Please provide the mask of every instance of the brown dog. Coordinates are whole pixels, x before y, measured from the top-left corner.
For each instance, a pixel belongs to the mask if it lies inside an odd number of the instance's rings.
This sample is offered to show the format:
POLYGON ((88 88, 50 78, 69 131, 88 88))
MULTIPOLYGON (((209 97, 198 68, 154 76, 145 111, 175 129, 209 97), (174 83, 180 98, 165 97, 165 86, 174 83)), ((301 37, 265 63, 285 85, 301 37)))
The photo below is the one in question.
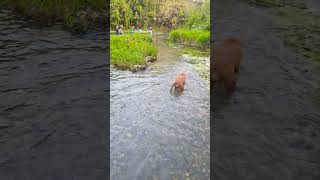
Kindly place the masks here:
POLYGON ((235 38, 227 38, 222 42, 220 46, 215 49, 213 53, 213 73, 212 84, 215 84, 217 82, 223 82, 229 94, 230 94, 235 91, 237 79, 237 74, 239 71, 240 64, 243 58, 242 45, 239 39, 235 38))
POLYGON ((173 90, 180 92, 178 93, 182 93, 183 92, 186 79, 186 73, 179 73, 176 77, 175 81, 171 87, 170 92, 172 94, 173 87, 175 89, 173 90))

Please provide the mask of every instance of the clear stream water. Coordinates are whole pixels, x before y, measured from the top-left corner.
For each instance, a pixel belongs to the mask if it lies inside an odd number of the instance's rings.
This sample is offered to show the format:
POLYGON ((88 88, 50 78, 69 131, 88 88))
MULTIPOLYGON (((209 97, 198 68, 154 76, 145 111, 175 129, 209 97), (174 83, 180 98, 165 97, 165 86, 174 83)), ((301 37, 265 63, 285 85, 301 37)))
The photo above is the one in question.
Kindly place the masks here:
POLYGON ((133 73, 126 71, 119 71, 112 68, 111 71, 110 93, 111 97, 111 126, 110 131, 111 161, 111 179, 123 180, 166 179, 209 179, 210 171, 210 136, 209 104, 210 100, 208 83, 198 76, 192 65, 188 64, 182 57, 177 55, 177 50, 164 45, 167 34, 155 34, 154 41, 159 49, 158 60, 145 71, 137 73, 133 73), (170 87, 177 73, 185 70, 187 74, 186 87, 183 95, 177 97, 173 96, 169 93, 170 87))

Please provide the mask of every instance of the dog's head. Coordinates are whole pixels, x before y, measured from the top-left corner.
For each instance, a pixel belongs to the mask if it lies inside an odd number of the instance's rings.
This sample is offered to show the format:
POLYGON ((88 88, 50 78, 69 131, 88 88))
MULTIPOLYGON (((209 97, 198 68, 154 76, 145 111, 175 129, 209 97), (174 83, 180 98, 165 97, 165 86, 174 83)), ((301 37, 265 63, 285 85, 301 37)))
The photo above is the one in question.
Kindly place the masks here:
POLYGON ((186 74, 186 71, 182 71, 184 72, 179 73, 179 75, 184 76, 186 76, 187 72, 186 74))

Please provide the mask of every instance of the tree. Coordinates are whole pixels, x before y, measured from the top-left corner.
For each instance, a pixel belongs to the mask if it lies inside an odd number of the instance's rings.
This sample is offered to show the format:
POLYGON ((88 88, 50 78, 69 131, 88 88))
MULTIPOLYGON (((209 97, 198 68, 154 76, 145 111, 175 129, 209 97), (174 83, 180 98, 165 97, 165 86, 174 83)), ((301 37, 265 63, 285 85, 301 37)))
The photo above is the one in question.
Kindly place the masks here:
POLYGON ((118 25, 123 25, 128 28, 132 26, 139 26, 140 28, 144 28, 151 25, 155 23, 165 26, 169 28, 174 28, 182 25, 188 22, 188 26, 191 27, 195 25, 201 27, 207 24, 208 21, 210 25, 210 20, 209 16, 210 12, 210 0, 144 0, 111 0, 110 9, 110 17, 111 27, 113 28, 118 25))

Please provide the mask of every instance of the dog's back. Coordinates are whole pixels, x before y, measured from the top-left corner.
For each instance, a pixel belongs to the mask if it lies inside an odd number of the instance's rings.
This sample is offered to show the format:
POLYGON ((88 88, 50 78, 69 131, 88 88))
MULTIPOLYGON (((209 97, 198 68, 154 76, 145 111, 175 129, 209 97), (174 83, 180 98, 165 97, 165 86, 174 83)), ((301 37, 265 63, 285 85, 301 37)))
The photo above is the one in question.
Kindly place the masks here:
POLYGON ((171 93, 173 88, 174 88, 174 89, 179 91, 181 93, 184 89, 184 87, 186 79, 186 73, 179 73, 176 77, 174 82, 170 90, 171 93))
POLYGON ((214 81, 223 81, 226 86, 229 92, 230 92, 234 91, 236 83, 236 74, 239 70, 240 64, 242 60, 243 56, 242 51, 242 46, 241 41, 237 38, 235 38, 231 37, 233 38, 228 38, 223 41, 213 52, 213 55, 214 81))
POLYGON ((176 76, 176 81, 181 82, 183 82, 184 83, 186 78, 186 74, 185 73, 181 73, 176 76))
POLYGON ((221 44, 214 52, 214 60, 217 64, 221 63, 225 64, 224 63, 239 65, 242 60, 242 55, 243 57, 242 50, 242 45, 239 39, 237 38, 226 38, 221 44))

